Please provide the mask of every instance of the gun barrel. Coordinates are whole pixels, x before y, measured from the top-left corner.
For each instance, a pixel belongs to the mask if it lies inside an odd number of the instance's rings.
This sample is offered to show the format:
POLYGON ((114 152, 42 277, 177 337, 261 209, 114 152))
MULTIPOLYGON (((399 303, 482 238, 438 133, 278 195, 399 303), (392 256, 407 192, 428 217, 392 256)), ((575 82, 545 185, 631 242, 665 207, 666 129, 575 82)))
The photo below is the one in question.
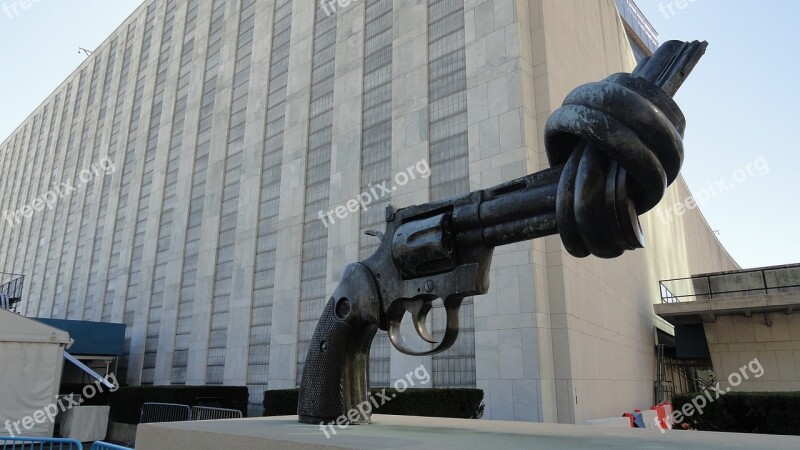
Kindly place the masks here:
POLYGON ((528 240, 558 233, 556 218, 556 199, 562 167, 556 167, 532 174, 492 188, 482 191, 483 200, 479 210, 483 242, 492 247, 528 240))
POLYGON ((646 63, 639 66, 632 74, 645 79, 659 87, 670 96, 674 95, 692 71, 703 55, 707 47, 707 42, 694 41, 686 42, 671 40, 666 42, 659 47, 656 52, 646 63))
POLYGON ((577 257, 592 255, 604 258, 611 258, 644 245, 638 216, 653 208, 662 198, 666 189, 678 175, 683 157, 682 135, 686 120, 671 97, 685 80, 705 51, 707 43, 670 41, 663 44, 652 57, 639 64, 632 74, 614 74, 602 81, 581 86, 568 95, 563 106, 551 114, 545 129, 545 143, 548 159, 553 167, 493 187, 412 209, 393 235, 393 257, 404 276, 412 278, 447 271, 458 264, 459 254, 558 234, 570 254, 577 257))
MULTIPOLYGON (((557 207, 559 192, 559 184, 564 168, 563 164, 552 168, 531 174, 480 192, 482 201, 478 211, 481 230, 480 236, 483 244, 492 247, 509 244, 559 233, 557 207)), ((669 41, 660 48, 653 57, 639 66, 633 74, 646 80, 661 88, 670 96, 674 94, 700 59, 706 47, 706 42, 691 42, 669 41)), ((475 233, 460 233, 466 242, 475 239, 475 233)), ((585 153, 595 153, 601 151, 589 144, 585 153)), ((659 105, 677 115, 667 104, 659 105)), ((632 247, 638 246, 638 239, 632 239, 632 247)), ((682 121, 682 117, 677 116, 675 122, 682 121)))

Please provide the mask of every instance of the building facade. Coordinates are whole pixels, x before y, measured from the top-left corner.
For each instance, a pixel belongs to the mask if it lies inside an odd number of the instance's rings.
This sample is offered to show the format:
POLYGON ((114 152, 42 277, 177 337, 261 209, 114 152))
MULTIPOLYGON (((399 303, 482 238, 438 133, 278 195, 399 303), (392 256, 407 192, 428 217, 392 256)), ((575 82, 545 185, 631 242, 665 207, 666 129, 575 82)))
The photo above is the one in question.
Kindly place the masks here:
MULTIPOLYGON (((364 231, 381 229, 385 205, 408 206, 491 186, 547 167, 542 139, 545 120, 574 86, 635 67, 629 16, 624 23, 613 0, 371 0, 322 3, 285 0, 153 0, 140 6, 0 147, 0 171, 11 176, 0 178, 0 271, 27 274, 21 310, 25 315, 126 323, 126 353, 118 376, 131 384, 230 384, 250 387, 252 413, 259 413, 263 390, 296 387, 316 321, 345 264, 369 255, 379 242, 364 231), (371 192, 369 208, 337 215, 337 207, 371 192), (374 188, 388 181, 388 193, 374 188)), ((394 350, 381 332, 371 346, 372 385, 386 385, 423 363, 430 370, 433 387, 474 386, 485 390, 486 417, 494 419, 575 422, 651 405, 654 366, 653 327, 670 328, 652 312, 658 280, 736 267, 696 209, 679 216, 647 214, 642 221, 650 246, 612 261, 570 258, 556 236, 496 249, 489 294, 465 302, 460 313, 462 328, 454 348, 433 357, 409 357, 394 350)), ((663 203, 670 205, 690 195, 680 179, 669 191, 663 203)), ((433 309, 433 337, 443 335, 443 310, 433 309)))

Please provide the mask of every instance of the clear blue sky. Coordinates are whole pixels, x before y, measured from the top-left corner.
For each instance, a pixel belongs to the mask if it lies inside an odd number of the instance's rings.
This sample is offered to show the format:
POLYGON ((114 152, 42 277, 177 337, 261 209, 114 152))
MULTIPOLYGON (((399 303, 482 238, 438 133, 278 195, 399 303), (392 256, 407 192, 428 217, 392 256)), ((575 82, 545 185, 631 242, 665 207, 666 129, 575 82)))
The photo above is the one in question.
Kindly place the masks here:
MULTIPOLYGON (((800 145, 795 132, 800 126, 800 90, 795 85, 800 79, 800 37, 795 30, 800 20, 800 1, 774 0, 767 2, 736 0, 687 0, 683 10, 672 0, 639 0, 638 4, 660 34, 662 39, 707 40, 710 44, 706 56, 676 97, 687 118, 685 178, 695 195, 722 180, 733 188, 721 193, 715 191, 702 207, 704 215, 733 257, 744 267, 800 262, 800 240, 795 234, 800 221, 800 185, 800 145), (750 163, 750 175, 742 177, 750 163)), ((9 135, 86 57, 78 54, 78 47, 95 48, 140 4, 140 0, 83 0, 77 1, 33 0, 28 10, 17 7, 19 15, 0 9, 0 61, 4 62, 0 76, 0 141, 9 135)), ((0 0, 0 8, 13 5, 16 0, 0 0)))
POLYGON ((669 11, 670 0, 638 0, 639 6, 659 33, 662 42, 672 39, 709 41, 707 53, 675 98, 688 119, 685 140, 686 156, 683 175, 695 196, 710 183, 714 185, 722 177, 736 186, 708 200, 701 209, 711 227, 719 231, 719 237, 732 256, 744 267, 794 263, 800 263, 800 239, 797 234, 800 223, 800 145, 797 132, 800 127, 800 35, 796 32, 800 18, 800 2, 793 0, 750 1, 738 0, 688 0, 683 10, 673 6, 674 16, 669 11), (733 180, 738 171, 761 158, 767 163, 770 172, 760 176, 758 170, 738 184, 733 180))
POLYGON ((2 66, 0 77, 0 141, 4 140, 70 75, 87 56, 78 53, 78 47, 95 49, 141 4, 143 0, 31 0, 28 10, 19 6, 19 0, 0 0, 0 59, 2 66))

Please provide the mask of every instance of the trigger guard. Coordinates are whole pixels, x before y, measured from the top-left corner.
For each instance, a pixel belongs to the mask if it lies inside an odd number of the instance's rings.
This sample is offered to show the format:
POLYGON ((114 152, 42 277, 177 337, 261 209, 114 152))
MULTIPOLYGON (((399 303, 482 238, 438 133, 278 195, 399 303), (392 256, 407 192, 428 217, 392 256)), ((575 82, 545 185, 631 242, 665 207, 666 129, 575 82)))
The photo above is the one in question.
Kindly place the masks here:
POLYGON ((447 317, 447 324, 444 336, 439 345, 432 349, 419 351, 408 348, 405 344, 405 340, 400 331, 400 327, 404 314, 406 310, 403 304, 397 306, 393 304, 388 312, 388 333, 390 341, 395 348, 402 353, 413 356, 426 356, 440 353, 445 351, 451 347, 457 338, 459 327, 458 322, 458 310, 462 299, 449 303, 445 301, 445 306, 447 317))
POLYGON ((420 351, 413 350, 405 346, 404 339, 400 333, 399 328, 399 322, 397 328, 393 330, 393 325, 390 325, 389 335, 391 343, 396 349, 402 353, 413 356, 426 356, 440 353, 450 348, 455 340, 455 336, 457 336, 458 330, 446 330, 445 336, 452 331, 453 337, 452 342, 447 342, 446 340, 442 340, 436 347, 430 350, 420 351))

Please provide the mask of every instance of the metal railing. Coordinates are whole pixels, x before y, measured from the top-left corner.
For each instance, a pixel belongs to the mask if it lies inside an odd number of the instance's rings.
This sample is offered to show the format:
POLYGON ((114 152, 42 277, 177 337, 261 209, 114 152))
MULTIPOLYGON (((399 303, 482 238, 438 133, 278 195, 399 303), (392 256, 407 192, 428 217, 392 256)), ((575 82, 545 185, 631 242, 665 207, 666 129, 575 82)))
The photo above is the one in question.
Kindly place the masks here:
POLYGON ((140 412, 140 423, 174 422, 191 420, 191 411, 188 405, 178 404, 149 402, 142 405, 140 412))
POLYGON ((789 265, 701 275, 686 278, 682 278, 660 281, 659 286, 662 303, 673 303, 703 299, 740 297, 757 294, 770 294, 788 292, 800 292, 800 264, 789 265))
POLYGON ((231 419, 242 418, 243 416, 241 410, 232 409, 197 406, 191 407, 191 420, 210 420, 231 419))
POLYGON ((30 437, 14 437, 0 436, 0 450, 83 450, 81 442, 72 439, 52 438, 30 437))
POLYGON ((616 5, 621 17, 625 20, 633 31, 647 48, 653 53, 659 45, 659 40, 658 33, 633 0, 616 0, 616 5))
POLYGON ((90 450, 133 450, 132 448, 118 445, 104 442, 102 441, 95 441, 90 448, 90 450))
POLYGON ((16 304, 20 302, 23 294, 25 274, 4 273, 0 272, 0 309, 4 309, 12 311, 16 311, 16 304))

